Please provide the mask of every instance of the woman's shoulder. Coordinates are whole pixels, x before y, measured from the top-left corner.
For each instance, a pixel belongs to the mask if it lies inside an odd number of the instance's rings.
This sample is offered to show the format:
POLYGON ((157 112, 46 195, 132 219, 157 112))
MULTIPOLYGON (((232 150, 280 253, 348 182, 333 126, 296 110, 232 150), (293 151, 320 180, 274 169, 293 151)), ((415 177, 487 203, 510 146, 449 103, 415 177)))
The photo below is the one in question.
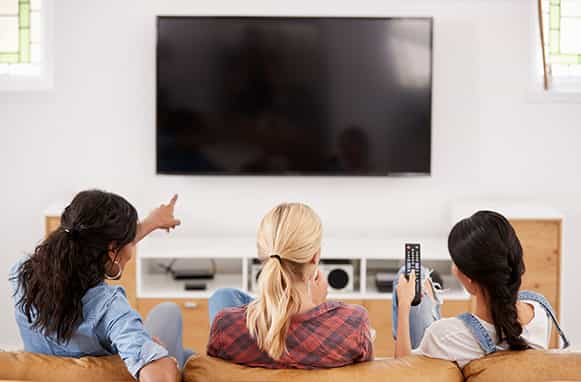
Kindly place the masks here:
POLYGON ((241 307, 231 307, 225 308, 218 312, 215 317, 213 322, 215 326, 220 327, 232 325, 235 322, 241 322, 246 320, 246 316, 247 306, 241 307))
POLYGON ((118 313, 124 313, 124 312, 132 309, 123 287, 116 285, 110 285, 104 282, 102 282, 97 285, 89 289, 82 298, 83 309, 85 317, 97 318, 114 309, 118 313))
POLYGON ((363 305, 345 303, 340 301, 329 301, 325 303, 329 309, 335 309, 347 311, 357 315, 365 316, 369 315, 367 310, 363 305))
POLYGON ((456 317, 451 317, 449 318, 444 318, 434 322, 426 330, 423 341, 428 342, 447 349, 456 347, 467 348, 479 347, 471 331, 462 320, 456 317))
POLYGON ((306 313, 304 318, 333 316, 338 317, 344 317, 353 320, 368 320, 368 312, 366 308, 360 305, 354 304, 349 304, 338 301, 328 301, 321 304, 311 311, 306 313))
POLYGON ((427 328, 423 338, 418 348, 415 353, 435 358, 444 359, 457 362, 460 367, 462 367, 471 360, 482 356, 482 351, 478 343, 471 333, 469 328, 457 317, 440 319, 433 323, 427 328))
POLYGON ((123 287, 118 285, 110 285, 105 282, 102 282, 87 290, 82 300, 87 300, 87 302, 92 300, 96 300, 100 301, 104 303, 110 303, 117 299, 127 300, 127 296, 125 291, 123 287))
POLYGON ((450 317, 448 318, 443 318, 432 323, 428 328, 430 333, 431 334, 438 337, 443 337, 448 335, 469 333, 468 329, 461 319, 457 317, 450 317))
POLYGON ((368 316, 368 312, 366 308, 364 306, 356 304, 351 304, 340 302, 336 303, 338 304, 339 309, 344 309, 354 314, 362 317, 366 317, 368 316))
POLYGON ((29 256, 24 256, 20 258, 10 267, 8 274, 8 280, 12 288, 15 294, 18 288, 18 277, 20 270, 21 267, 24 262, 29 259, 29 256))

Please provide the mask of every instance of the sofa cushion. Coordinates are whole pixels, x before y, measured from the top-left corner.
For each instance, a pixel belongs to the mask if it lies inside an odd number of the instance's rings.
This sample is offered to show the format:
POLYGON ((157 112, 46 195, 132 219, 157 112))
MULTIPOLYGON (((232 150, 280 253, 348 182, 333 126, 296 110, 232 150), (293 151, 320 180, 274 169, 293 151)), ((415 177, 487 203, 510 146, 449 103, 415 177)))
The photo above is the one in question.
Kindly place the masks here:
POLYGON ((454 363, 417 356, 412 356, 399 359, 385 359, 333 369, 313 370, 280 369, 276 370, 248 367, 234 364, 219 359, 206 356, 196 356, 189 359, 183 371, 183 382, 268 382, 285 381, 302 382, 306 381, 327 382, 350 382, 387 381, 392 382, 396 381, 417 382, 423 381, 440 382, 463 382, 462 373, 454 363))
POLYGON ((39 381, 48 382, 94 382, 110 381, 119 382, 135 382, 122 360, 118 356, 71 358, 59 357, 23 352, 0 352, 0 381, 7 380, 39 381))
POLYGON ((473 361, 464 367, 463 373, 467 382, 515 382, 556 381, 560 380, 573 381, 581 381, 581 352, 548 351, 528 350, 517 352, 499 352, 478 360, 473 361))

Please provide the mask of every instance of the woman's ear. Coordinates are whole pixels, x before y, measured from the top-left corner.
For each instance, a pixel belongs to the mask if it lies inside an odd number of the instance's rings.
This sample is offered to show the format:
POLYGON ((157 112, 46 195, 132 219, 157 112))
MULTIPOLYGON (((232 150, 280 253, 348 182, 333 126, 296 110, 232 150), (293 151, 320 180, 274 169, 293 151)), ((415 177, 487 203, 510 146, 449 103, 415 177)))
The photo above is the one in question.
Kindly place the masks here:
POLYGON ((318 251, 313 257, 310 262, 312 264, 317 265, 319 263, 320 259, 320 251, 318 251))
POLYGON ((116 260, 118 256, 118 252, 119 252, 116 248, 116 246, 114 242, 113 242, 109 244, 108 249, 108 256, 110 260, 112 263, 116 260))
POLYGON ((476 282, 475 282, 461 271, 457 268, 455 264, 452 264, 452 272, 454 275, 458 280, 464 287, 468 293, 472 295, 476 295, 478 293, 479 287, 476 282))

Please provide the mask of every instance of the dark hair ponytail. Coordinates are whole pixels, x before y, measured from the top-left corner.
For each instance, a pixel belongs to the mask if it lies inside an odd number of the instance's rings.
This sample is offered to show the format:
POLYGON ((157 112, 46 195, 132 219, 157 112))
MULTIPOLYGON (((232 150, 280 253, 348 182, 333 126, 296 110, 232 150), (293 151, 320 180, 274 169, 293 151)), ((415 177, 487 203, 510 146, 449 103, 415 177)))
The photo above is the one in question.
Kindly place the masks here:
POLYGON ((495 212, 487 211, 480 211, 470 217, 462 220, 453 227, 448 239, 448 246, 452 259, 459 270, 482 287, 487 298, 493 322, 495 327, 499 342, 506 341, 511 350, 522 350, 528 348, 526 341, 521 337, 522 327, 518 319, 516 304, 523 274, 525 270, 521 245, 513 228, 505 217, 495 212))
POLYGON ((39 329, 46 335, 54 335, 58 341, 68 341, 83 320, 82 299, 87 290, 101 283, 105 278, 110 246, 114 245, 113 250, 119 250, 134 240, 136 233, 138 216, 135 208, 120 196, 110 193, 94 190, 78 193, 71 203, 64 211, 61 217, 61 226, 44 240, 35 250, 31 257, 20 266, 17 276, 20 296, 17 306, 27 317, 33 328, 39 329))

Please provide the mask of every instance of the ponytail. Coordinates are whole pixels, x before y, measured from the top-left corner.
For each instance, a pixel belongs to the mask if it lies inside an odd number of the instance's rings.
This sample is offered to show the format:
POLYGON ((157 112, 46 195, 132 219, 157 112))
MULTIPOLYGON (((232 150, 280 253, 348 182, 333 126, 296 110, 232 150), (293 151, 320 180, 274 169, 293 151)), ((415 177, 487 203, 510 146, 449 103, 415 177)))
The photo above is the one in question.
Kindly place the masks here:
POLYGON ((260 226, 258 236, 258 254, 263 263, 263 267, 259 277, 259 294, 257 299, 248 305, 246 315, 246 323, 251 337, 255 339, 259 348, 275 360, 279 360, 286 351, 286 335, 293 316, 301 311, 300 294, 296 287, 298 280, 302 280, 308 263, 320 252, 322 229, 318 216, 306 205, 294 203, 295 204, 283 204, 270 211, 263 219, 260 226))
POLYGON ((250 334, 256 341, 259 348, 265 350, 272 359, 279 360, 286 350, 286 335, 292 316, 300 311, 300 300, 296 289, 291 287, 292 283, 291 277, 283 264, 287 260, 281 260, 273 257, 266 261, 260 276, 260 295, 248 308, 247 315, 247 323, 250 334))
POLYGON ((521 244, 513 228, 505 217, 497 213, 489 211, 480 211, 472 216, 457 223, 453 228, 448 239, 448 246, 452 259, 459 270, 475 282, 483 289, 499 342, 506 341, 511 350, 522 350, 529 347, 527 343, 522 337, 522 326, 518 320, 517 305, 518 294, 525 269, 521 244))
MULTIPOLYGON (((34 254, 20 266, 18 277, 18 284, 23 293, 19 303, 29 322, 33 323, 32 327, 36 329, 42 329, 45 334, 55 334, 58 340, 63 341, 69 339, 82 320, 82 309, 81 300, 84 294, 78 279, 70 276, 75 274, 80 250, 78 242, 71 239, 67 233, 61 228, 54 232, 40 245, 36 248, 34 254)), ((90 285, 96 285, 99 281, 96 273, 88 283, 90 285)))
POLYGON ((523 350, 529 347, 526 341, 521 337, 522 331, 522 326, 518 319, 516 304, 517 302, 514 296, 518 293, 512 293, 507 287, 497 287, 492 291, 488 291, 489 299, 489 305, 490 311, 495 328, 497 334, 500 342, 505 341, 507 342, 511 350, 523 350))
POLYGON ((99 191, 85 191, 78 194, 64 212, 61 218, 61 226, 44 240, 27 260, 23 262, 17 271, 18 290, 19 298, 17 306, 26 316, 33 329, 40 330, 45 336, 54 336, 59 343, 69 340, 83 320, 83 310, 82 299, 88 289, 96 286, 104 280, 106 273, 106 266, 109 261, 109 249, 119 250, 134 240, 137 226, 137 211, 127 201, 119 196, 99 191))

